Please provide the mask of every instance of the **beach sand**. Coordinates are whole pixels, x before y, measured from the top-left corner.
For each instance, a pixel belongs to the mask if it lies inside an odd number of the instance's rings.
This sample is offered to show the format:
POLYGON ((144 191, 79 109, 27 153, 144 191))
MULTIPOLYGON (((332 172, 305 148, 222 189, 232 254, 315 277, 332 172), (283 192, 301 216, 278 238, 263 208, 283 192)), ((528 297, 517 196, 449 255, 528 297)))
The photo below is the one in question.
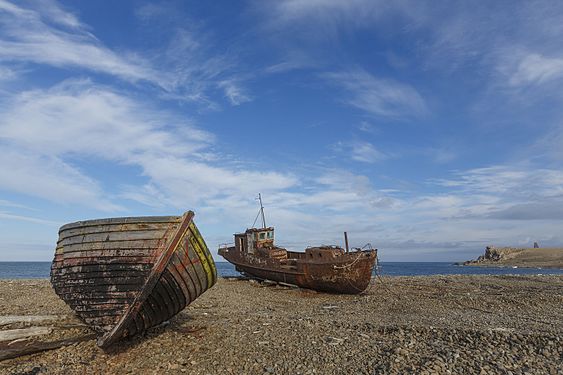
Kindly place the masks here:
MULTIPOLYGON (((357 296, 325 294, 279 286, 266 286, 255 281, 220 279, 217 284, 164 326, 153 329, 143 337, 134 338, 107 352, 97 348, 93 339, 57 349, 0 362, 0 374, 177 374, 521 374, 563 374, 563 276, 426 276, 422 277, 388 277, 373 280, 367 292, 357 296)), ((0 284, 0 315, 38 315, 52 314, 65 316, 56 322, 48 340, 89 333, 87 328, 72 325, 79 323, 70 310, 53 292, 47 280, 2 280, 0 284)), ((0 326, 4 330, 24 327, 20 324, 0 326)))

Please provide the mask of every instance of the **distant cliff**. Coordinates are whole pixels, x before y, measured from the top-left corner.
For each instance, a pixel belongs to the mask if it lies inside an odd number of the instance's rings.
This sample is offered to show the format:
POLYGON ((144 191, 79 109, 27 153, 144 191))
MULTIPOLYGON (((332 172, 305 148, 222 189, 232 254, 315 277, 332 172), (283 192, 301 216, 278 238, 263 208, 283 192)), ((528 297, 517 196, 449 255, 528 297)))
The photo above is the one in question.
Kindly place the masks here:
POLYGON ((507 266, 530 267, 555 268, 563 268, 563 248, 523 248, 501 247, 499 248, 491 246, 487 246, 484 255, 480 256, 475 260, 468 261, 463 263, 464 265, 487 266, 507 266))

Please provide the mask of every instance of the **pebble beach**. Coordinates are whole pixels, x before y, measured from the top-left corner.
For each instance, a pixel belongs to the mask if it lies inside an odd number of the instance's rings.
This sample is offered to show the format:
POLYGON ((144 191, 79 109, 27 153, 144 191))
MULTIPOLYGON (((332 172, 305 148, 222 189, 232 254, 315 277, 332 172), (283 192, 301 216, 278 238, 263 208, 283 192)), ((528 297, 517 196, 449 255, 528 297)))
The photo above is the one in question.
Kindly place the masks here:
MULTIPOLYGON (((435 276, 374 278, 369 288, 361 295, 334 295, 240 279, 219 279, 217 284, 170 321, 151 330, 143 336, 130 339, 107 351, 98 348, 93 338, 57 349, 0 361, 0 374, 330 374, 563 374, 563 276, 504 276, 435 276)), ((37 339, 50 341, 81 335, 87 337, 92 333, 74 317, 73 313, 53 292, 47 279, 33 280, 0 280, 0 316, 57 314, 60 318, 49 324, 50 333, 37 339)), ((28 325, 22 322, 2 325, 1 330, 24 328, 28 325)))

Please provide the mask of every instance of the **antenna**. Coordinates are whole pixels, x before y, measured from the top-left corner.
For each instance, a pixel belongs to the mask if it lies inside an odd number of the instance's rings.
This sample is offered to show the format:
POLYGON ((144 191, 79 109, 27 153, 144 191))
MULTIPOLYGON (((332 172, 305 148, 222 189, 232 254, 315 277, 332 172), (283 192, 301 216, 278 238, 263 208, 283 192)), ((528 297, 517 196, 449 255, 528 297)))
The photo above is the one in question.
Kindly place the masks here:
POLYGON ((262 202, 261 195, 259 192, 258 200, 259 198, 260 206, 260 210, 262 218, 263 226, 263 228, 266 228, 266 225, 264 212, 264 208, 262 202))

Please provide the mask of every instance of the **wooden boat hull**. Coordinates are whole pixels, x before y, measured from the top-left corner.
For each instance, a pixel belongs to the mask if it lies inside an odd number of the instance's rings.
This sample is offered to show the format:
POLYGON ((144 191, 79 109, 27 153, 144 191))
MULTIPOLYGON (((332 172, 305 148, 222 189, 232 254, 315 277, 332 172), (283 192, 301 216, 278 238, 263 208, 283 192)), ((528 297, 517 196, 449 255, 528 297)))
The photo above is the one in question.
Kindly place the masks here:
POLYGON ((55 291, 76 313, 82 320, 98 333, 98 346, 107 347, 124 337, 136 335, 171 318, 213 285, 217 278, 215 264, 205 243, 193 221, 194 212, 188 211, 182 216, 117 218, 85 221, 65 225, 60 228, 57 247, 51 269, 51 282, 55 291))
POLYGON ((337 260, 325 261, 314 261, 306 259, 292 259, 288 262, 275 259, 266 259, 240 253, 234 246, 224 249, 220 249, 218 253, 235 266, 238 271, 255 278, 291 284, 301 287, 326 292, 344 294, 358 294, 364 291, 369 285, 373 268, 377 257, 377 250, 351 252, 341 256, 337 260))

